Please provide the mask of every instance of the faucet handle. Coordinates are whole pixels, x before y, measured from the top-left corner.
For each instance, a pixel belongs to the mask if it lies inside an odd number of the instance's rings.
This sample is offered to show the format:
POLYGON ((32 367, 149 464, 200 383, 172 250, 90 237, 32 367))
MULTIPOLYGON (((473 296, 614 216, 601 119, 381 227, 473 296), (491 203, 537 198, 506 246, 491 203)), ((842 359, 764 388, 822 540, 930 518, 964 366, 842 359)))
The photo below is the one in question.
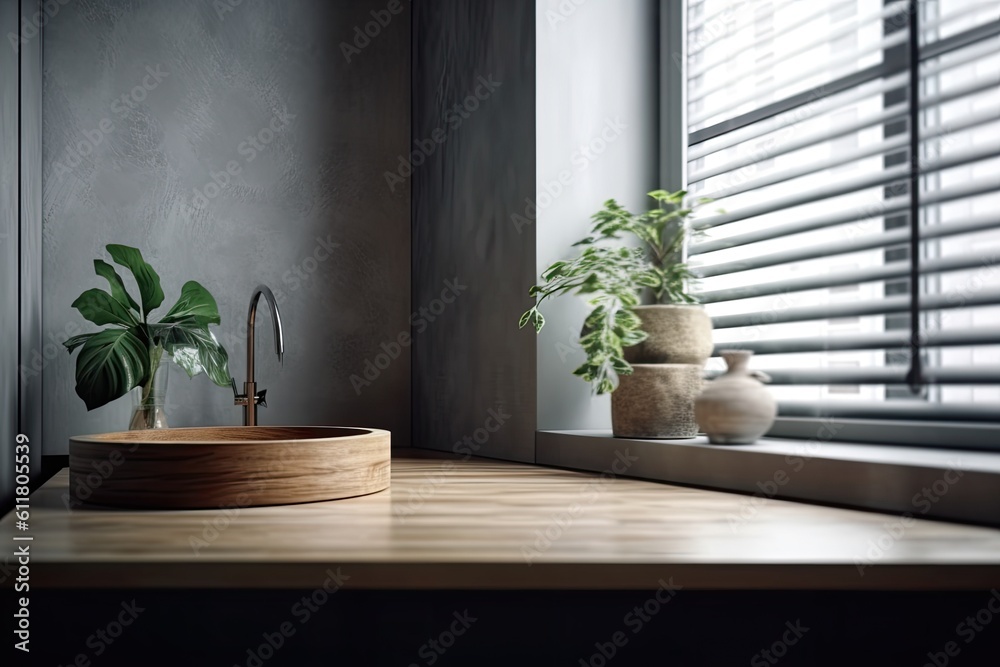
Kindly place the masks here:
POLYGON ((244 395, 239 393, 237 387, 236 383, 235 378, 231 377, 231 385, 233 390, 234 396, 234 405, 247 405, 247 397, 244 395))
POLYGON ((266 389, 262 389, 256 396, 256 404, 262 407, 267 407, 266 398, 266 389))

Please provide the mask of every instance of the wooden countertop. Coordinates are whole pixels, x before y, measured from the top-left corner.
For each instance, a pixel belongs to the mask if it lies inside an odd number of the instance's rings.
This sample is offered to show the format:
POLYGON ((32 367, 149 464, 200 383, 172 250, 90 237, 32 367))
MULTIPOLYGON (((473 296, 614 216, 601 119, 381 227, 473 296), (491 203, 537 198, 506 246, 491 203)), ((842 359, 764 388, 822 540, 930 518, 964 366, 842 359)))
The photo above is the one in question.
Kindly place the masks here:
POLYGON ((410 450, 393 459, 391 489, 368 496, 313 504, 203 511, 123 511, 66 507, 68 471, 63 470, 32 495, 29 531, 16 531, 13 512, 0 520, 0 536, 9 546, 14 536, 32 535, 30 543, 32 587, 77 587, 316 588, 339 570, 346 588, 373 589, 657 589, 660 579, 693 589, 872 589, 927 590, 988 589, 1000 585, 1000 530, 913 519, 655 483, 495 461, 448 459, 410 450))

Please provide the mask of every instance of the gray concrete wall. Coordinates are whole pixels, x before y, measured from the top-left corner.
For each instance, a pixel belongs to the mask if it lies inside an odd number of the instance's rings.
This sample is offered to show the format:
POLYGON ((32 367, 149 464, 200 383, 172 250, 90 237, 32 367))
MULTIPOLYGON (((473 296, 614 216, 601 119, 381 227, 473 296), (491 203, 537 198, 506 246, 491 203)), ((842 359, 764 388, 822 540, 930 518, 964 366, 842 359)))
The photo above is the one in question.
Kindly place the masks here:
MULTIPOLYGON (((612 197, 635 210, 643 210, 651 203, 644 193, 657 188, 658 158, 658 43, 657 0, 573 3, 559 0, 539 0, 536 7, 538 76, 537 132, 538 177, 537 216, 533 229, 537 239, 537 275, 555 260, 570 257, 579 250, 569 246, 588 234, 591 215, 612 197)), ((564 297, 545 302, 547 323, 537 340, 538 425, 540 429, 610 429, 610 397, 592 397, 589 386, 571 373, 586 357, 578 347, 579 331, 588 308, 582 297, 564 297)))
MULTIPOLYGON (((162 277, 168 308, 187 279, 202 282, 218 299, 233 376, 242 384, 245 372, 244 324, 251 288, 263 281, 277 293, 287 334, 284 367, 276 362, 267 314, 258 316, 257 380, 268 392, 269 407, 261 411, 260 423, 364 425, 392 429, 395 446, 409 444, 410 362, 405 352, 368 375, 368 384, 351 383, 352 374, 363 379, 367 360, 380 364, 380 344, 410 329, 410 184, 388 191, 382 172, 409 148, 410 19, 408 2, 397 15, 379 14, 386 26, 370 23, 385 1, 266 0, 74 0, 47 22, 44 38, 44 342, 95 329, 69 306, 83 289, 103 285, 91 266, 108 242, 137 246, 162 277), (373 37, 357 36, 366 26, 373 37)), ((66 453, 69 435, 122 429, 128 425, 128 397, 89 413, 74 391, 74 359, 62 352, 44 361, 45 453, 66 453)), ((171 426, 241 423, 229 389, 213 386, 203 375, 190 381, 178 367, 171 367, 168 414, 171 426)))
MULTIPOLYGON (((18 231, 19 221, 18 198, 19 180, 18 157, 18 81, 19 55, 10 48, 2 48, 0 52, 0 379, 0 479, 0 507, 6 507, 13 496, 14 437, 18 430, 18 340, 20 333, 18 323, 18 231)), ((0 0, 0 29, 2 33, 17 32, 19 19, 18 0, 0 0)))
POLYGON ((533 0, 416 0, 414 4, 413 111, 414 166, 413 171, 413 309, 424 308, 434 317, 414 326, 414 436, 419 447, 457 451, 523 461, 534 461, 535 401, 535 335, 516 329, 518 316, 531 303, 526 294, 535 273, 535 245, 532 233, 519 233, 512 219, 535 194, 535 4, 533 0), (457 295, 447 292, 451 280, 463 286, 457 295))

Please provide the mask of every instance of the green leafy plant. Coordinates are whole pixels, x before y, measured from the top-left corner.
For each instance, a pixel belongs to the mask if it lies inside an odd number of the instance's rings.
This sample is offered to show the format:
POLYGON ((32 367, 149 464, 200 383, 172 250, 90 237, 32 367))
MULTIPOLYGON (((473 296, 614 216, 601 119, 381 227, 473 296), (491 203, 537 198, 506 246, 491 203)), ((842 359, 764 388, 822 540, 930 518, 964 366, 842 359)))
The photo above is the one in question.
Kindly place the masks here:
POLYGON ((72 304, 84 318, 98 326, 111 325, 102 331, 77 335, 63 343, 69 353, 81 347, 76 364, 76 391, 91 411, 126 394, 135 387, 142 387, 143 405, 152 399, 153 379, 165 353, 191 377, 203 372, 217 385, 229 387, 228 355, 209 328, 210 324, 221 324, 216 301, 204 287, 195 281, 184 283, 177 301, 157 323, 148 322, 150 313, 160 307, 165 297, 158 274, 143 258, 139 250, 128 246, 111 244, 106 249, 115 263, 129 269, 138 287, 139 302, 128 292, 121 277, 112 265, 100 259, 94 259, 95 272, 109 283, 109 292, 96 288, 86 290, 72 304))
POLYGON ((591 235, 574 244, 584 248, 577 258, 554 262, 542 274, 543 283, 532 286, 528 294, 537 298, 536 304, 522 315, 519 321, 520 329, 532 322, 537 333, 542 330, 545 320, 540 308, 545 299, 565 294, 584 295, 592 308, 584 322, 580 343, 588 358, 573 373, 590 383, 597 394, 610 393, 617 387, 617 375, 630 375, 633 369, 624 358, 624 349, 642 342, 647 336, 633 307, 639 305, 642 290, 649 287, 656 303, 696 304, 698 300, 686 290, 694 276, 682 258, 688 230, 687 219, 701 205, 711 200, 703 198, 691 204, 686 202, 686 191, 671 192, 656 190, 647 194, 658 203, 655 209, 638 214, 631 213, 612 198, 604 202, 603 208, 592 216, 591 235), (601 242, 631 237, 639 241, 639 247, 611 247, 601 242))

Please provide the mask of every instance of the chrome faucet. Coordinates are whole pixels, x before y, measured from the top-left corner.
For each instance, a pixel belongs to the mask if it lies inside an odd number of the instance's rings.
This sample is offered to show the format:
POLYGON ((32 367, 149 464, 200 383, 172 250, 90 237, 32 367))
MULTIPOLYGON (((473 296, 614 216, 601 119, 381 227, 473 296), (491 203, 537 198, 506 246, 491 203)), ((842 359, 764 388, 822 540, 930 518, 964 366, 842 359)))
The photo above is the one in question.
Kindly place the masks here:
POLYGON ((279 310, 272 291, 266 285, 258 285, 252 294, 249 308, 247 324, 247 379, 244 385, 244 394, 238 394, 235 378, 231 378, 235 405, 241 405, 244 409, 244 426, 257 426, 257 406, 266 407, 266 389, 257 393, 255 378, 254 344, 255 336, 255 322, 257 306, 260 295, 264 296, 270 308, 275 340, 275 350, 280 363, 283 356, 283 333, 279 310))

